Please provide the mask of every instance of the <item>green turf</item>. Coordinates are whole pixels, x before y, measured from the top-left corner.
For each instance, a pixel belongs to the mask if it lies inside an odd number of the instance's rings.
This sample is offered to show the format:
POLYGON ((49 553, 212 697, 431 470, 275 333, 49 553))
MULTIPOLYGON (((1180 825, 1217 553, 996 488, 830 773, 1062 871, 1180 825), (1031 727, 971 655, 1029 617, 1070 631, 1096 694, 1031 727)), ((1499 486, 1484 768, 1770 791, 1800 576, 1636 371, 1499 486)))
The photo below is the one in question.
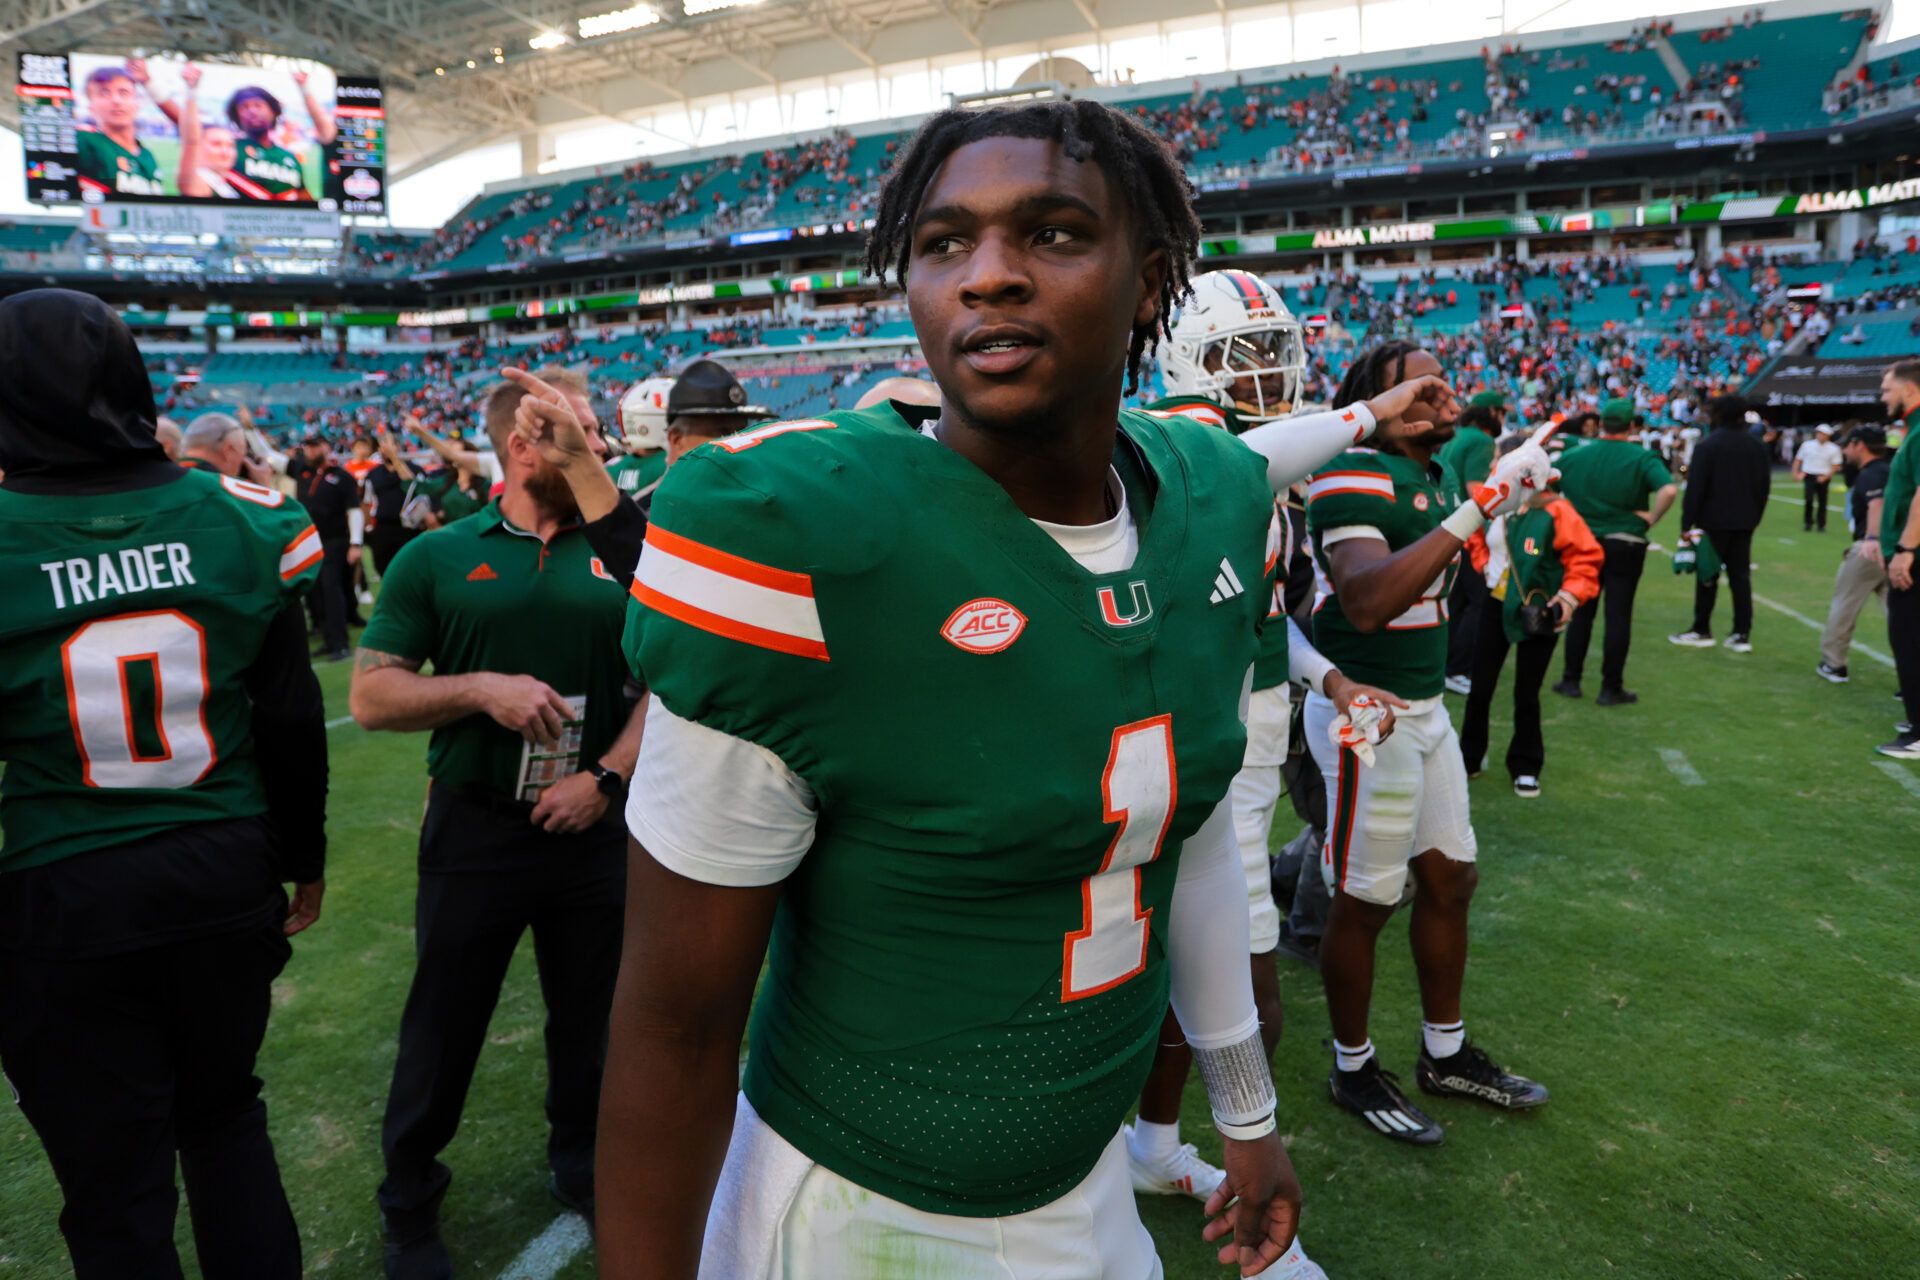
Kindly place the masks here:
MULTIPOLYGON (((1688 623, 1691 579, 1676 579, 1656 554, 1642 586, 1629 680, 1643 702, 1614 710, 1549 697, 1544 798, 1513 798, 1498 767, 1473 785, 1482 868, 1466 1006, 1471 1031, 1508 1064, 1550 1084, 1555 1100, 1543 1112, 1509 1119, 1472 1103, 1435 1103, 1448 1143, 1432 1152, 1393 1146, 1324 1100, 1326 1014, 1314 974, 1283 965, 1289 1027, 1275 1062, 1285 1130, 1307 1194, 1304 1241, 1336 1280, 1544 1277, 1920 1277, 1920 1118, 1907 1072, 1920 1022, 1920 949, 1914 945, 1910 906, 1920 894, 1920 798, 1878 768, 1870 746, 1891 736, 1891 671, 1856 652, 1853 684, 1838 689, 1814 678, 1815 633, 1761 605, 1752 656, 1671 648, 1663 637, 1688 623), (1657 752, 1679 749, 1707 784, 1683 787, 1657 752)), ((423 738, 372 735, 336 728, 330 888, 324 920, 302 940, 282 983, 262 1065, 278 1148, 314 1275, 378 1275, 378 1126, 409 967, 413 840, 423 796, 423 738)), ((457 1176, 444 1212, 460 1276, 494 1276, 554 1217, 542 1170, 540 1005, 526 947, 509 980, 459 1137, 446 1155, 457 1176)), ((13 1110, 0 1111, 0 1279, 70 1275, 55 1224, 59 1198, 33 1136, 13 1110)), ((1842 534, 1801 535, 1797 506, 1780 501, 1755 541, 1760 594, 1810 617, 1823 617, 1842 534)), ((1419 1017, 1401 917, 1383 935, 1373 1031, 1386 1065, 1410 1080, 1419 1017)), ((1200 1240, 1197 1204, 1157 1199, 1142 1205, 1173 1280, 1224 1274, 1200 1240)), ((1189 1136, 1217 1159, 1197 1084, 1186 1103, 1189 1136)), ((344 715, 345 669, 323 669, 331 716, 344 715)), ((1885 622, 1870 608, 1859 639, 1886 654, 1885 622)), ((1920 767, 1894 766, 1919 788, 1920 767)), ((564 1276, 591 1274, 582 1258, 564 1276)))

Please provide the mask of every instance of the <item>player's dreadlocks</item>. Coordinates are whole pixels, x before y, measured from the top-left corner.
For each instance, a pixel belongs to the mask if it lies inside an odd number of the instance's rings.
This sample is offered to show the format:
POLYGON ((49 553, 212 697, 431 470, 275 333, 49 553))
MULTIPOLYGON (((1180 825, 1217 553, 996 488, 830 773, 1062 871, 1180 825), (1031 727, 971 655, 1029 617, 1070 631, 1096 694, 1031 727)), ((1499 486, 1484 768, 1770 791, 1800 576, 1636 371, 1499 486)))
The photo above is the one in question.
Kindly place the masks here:
POLYGON ((1129 116, 1092 100, 1052 100, 983 110, 947 109, 925 121, 883 182, 865 254, 866 272, 883 280, 890 270, 904 286, 912 246, 911 223, 932 177, 949 156, 967 143, 994 137, 1056 140, 1070 159, 1098 163, 1116 193, 1126 201, 1134 232, 1145 251, 1162 250, 1167 268, 1154 319, 1134 329, 1129 348, 1127 394, 1137 390, 1143 356, 1168 331, 1173 310, 1190 294, 1190 274, 1202 230, 1192 205, 1193 189, 1184 171, 1165 144, 1129 116))
MULTIPOLYGON (((1407 357, 1423 348, 1418 341, 1402 338, 1384 341, 1358 354, 1347 368, 1331 406, 1336 409, 1374 398, 1405 380, 1404 370, 1407 357)), ((1391 452, 1391 445, 1376 437, 1371 447, 1391 452)))

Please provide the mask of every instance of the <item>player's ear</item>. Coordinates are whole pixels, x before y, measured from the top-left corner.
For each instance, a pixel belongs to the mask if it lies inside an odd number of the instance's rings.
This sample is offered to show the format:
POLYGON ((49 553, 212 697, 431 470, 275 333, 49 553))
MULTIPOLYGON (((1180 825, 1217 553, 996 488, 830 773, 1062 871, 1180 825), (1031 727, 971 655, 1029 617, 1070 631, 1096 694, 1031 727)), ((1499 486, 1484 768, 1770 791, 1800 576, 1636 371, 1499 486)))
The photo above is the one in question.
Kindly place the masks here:
POLYGON ((1151 250, 1142 258, 1138 274, 1139 290, 1133 328, 1156 326, 1159 319, 1159 306, 1161 293, 1167 278, 1168 265, 1164 249, 1156 248, 1151 250))

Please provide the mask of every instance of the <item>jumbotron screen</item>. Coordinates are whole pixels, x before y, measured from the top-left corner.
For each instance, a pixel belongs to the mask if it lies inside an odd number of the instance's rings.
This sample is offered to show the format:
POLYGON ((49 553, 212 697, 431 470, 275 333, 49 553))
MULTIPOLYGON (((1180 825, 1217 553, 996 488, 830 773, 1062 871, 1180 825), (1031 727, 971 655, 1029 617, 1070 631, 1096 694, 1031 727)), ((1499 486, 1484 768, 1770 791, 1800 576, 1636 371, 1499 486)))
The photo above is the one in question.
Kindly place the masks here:
POLYGON ((353 214, 384 213, 385 119, 382 86, 377 78, 344 76, 321 64, 284 59, 267 66, 206 62, 172 55, 20 54, 18 86, 28 199, 42 202, 167 201, 300 205, 353 214))

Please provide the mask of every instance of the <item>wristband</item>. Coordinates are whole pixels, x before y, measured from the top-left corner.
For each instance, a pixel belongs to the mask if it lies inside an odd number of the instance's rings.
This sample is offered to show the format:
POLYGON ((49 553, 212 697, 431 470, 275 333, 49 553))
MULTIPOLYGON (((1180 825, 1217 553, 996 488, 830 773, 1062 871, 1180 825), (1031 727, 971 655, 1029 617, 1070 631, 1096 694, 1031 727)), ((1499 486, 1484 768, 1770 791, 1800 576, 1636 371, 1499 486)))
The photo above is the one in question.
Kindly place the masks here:
POLYGON ((1200 1072, 1215 1122, 1223 1130, 1257 1128, 1262 1122, 1270 1125, 1277 1105, 1272 1074, 1256 1024, 1242 1040, 1224 1046, 1193 1045, 1194 1061, 1200 1072))
POLYGON ((1441 522, 1441 526, 1464 542, 1485 525, 1487 519, 1486 514, 1476 501, 1470 500, 1463 504, 1441 522))
POLYGON ((1273 1133, 1277 1130, 1277 1119, 1272 1113, 1263 1119, 1247 1125, 1237 1125, 1221 1122, 1216 1118, 1216 1127, 1224 1138, 1242 1141, 1256 1140, 1273 1133))
POLYGON ((1900 545, 1897 544, 1892 554, 1896 556, 1904 554, 1911 555, 1916 554, 1916 549, 1912 547, 1900 545))

